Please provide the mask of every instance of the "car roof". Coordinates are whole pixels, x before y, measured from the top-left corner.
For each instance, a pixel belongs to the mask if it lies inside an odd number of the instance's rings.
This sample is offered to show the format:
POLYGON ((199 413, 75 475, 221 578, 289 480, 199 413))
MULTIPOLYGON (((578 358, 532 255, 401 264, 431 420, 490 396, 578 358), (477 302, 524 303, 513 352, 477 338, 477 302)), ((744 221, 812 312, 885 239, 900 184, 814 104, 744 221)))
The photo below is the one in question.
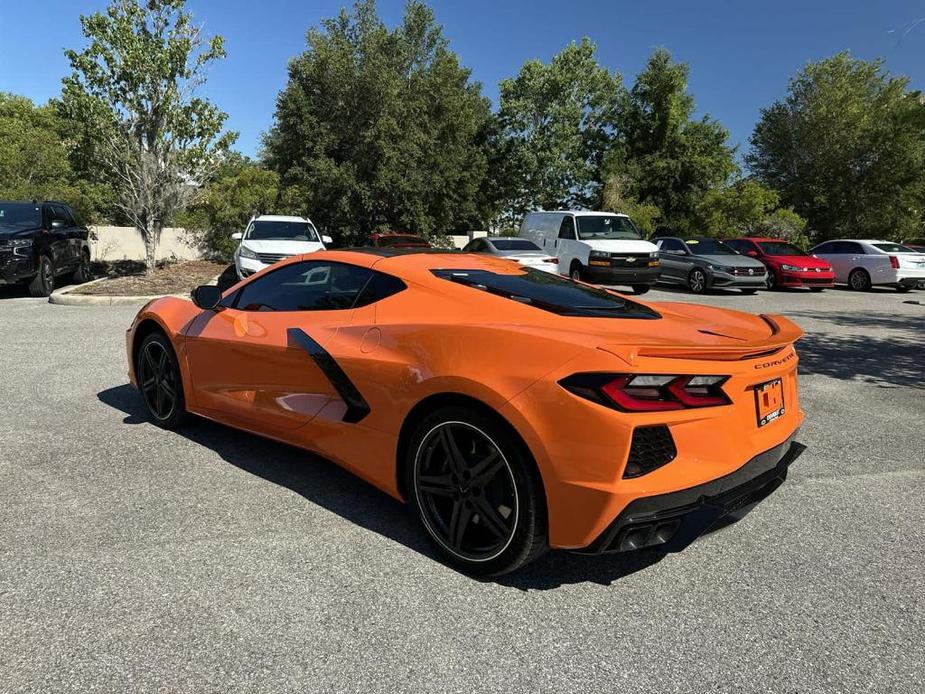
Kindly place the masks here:
POLYGON ((785 239, 770 237, 755 237, 750 236, 746 237, 733 237, 728 240, 743 240, 755 242, 775 242, 792 243, 785 239))
POLYGON ((311 221, 307 217, 284 215, 266 215, 257 215, 252 221, 278 221, 301 222, 311 221))
POLYGON ((572 214, 578 216, 612 216, 627 217, 629 216, 623 213, 598 211, 578 210, 537 210, 528 214, 572 214))

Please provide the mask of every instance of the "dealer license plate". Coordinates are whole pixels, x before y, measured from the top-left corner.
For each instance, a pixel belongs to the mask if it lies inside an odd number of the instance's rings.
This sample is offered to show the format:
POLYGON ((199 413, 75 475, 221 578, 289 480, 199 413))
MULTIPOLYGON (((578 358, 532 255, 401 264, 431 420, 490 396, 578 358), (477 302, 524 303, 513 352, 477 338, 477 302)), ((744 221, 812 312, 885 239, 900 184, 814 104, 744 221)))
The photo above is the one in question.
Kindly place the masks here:
POLYGON ((778 378, 755 387, 757 423, 759 427, 766 425, 782 416, 785 412, 782 380, 778 378))

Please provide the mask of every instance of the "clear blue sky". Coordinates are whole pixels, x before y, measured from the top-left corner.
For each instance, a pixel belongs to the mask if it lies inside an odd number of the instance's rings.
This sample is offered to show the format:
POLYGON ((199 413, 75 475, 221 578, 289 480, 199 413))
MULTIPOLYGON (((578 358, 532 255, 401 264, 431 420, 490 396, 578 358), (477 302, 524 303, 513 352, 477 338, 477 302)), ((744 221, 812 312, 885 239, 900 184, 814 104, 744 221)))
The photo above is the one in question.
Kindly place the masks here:
MULTIPOLYGON (((846 49, 861 58, 883 57, 891 73, 909 75, 915 88, 925 89, 925 20, 925 0, 629 0, 462 0, 443 2, 430 3, 452 46, 491 99, 496 101, 498 80, 513 75, 527 58, 547 60, 568 42, 588 35, 597 43, 599 60, 612 70, 619 70, 629 84, 655 46, 663 46, 691 66, 690 86, 700 112, 715 116, 731 131, 731 140, 744 146, 762 107, 785 94, 788 78, 806 63, 846 49)), ((306 29, 337 13, 344 0, 190 0, 189 6, 208 33, 225 35, 228 58, 212 69, 205 93, 230 114, 229 127, 241 132, 237 147, 251 156, 257 153, 261 135, 271 124, 277 92, 285 85, 287 60, 304 50, 306 29)), ((106 0, 0 0, 0 26, 4 27, 0 50, 0 90, 23 94, 41 103, 58 93, 68 67, 61 49, 82 46, 78 16, 104 8, 106 0)), ((400 21, 404 0, 379 0, 379 15, 391 26, 400 21)))

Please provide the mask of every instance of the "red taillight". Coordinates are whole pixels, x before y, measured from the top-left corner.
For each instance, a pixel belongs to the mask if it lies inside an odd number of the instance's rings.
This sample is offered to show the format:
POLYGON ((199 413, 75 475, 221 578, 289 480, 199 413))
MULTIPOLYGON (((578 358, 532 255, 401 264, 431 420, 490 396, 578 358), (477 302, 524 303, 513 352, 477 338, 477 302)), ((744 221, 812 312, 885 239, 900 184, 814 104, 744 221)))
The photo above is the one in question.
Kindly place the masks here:
POLYGON ((583 373, 574 375, 560 381, 561 385, 575 394, 627 412, 651 412, 726 405, 732 403, 721 387, 729 376, 711 376, 583 373))
POLYGON ((899 269, 900 265, 899 264, 899 259, 895 256, 890 255, 889 258, 891 266, 894 269, 899 269))

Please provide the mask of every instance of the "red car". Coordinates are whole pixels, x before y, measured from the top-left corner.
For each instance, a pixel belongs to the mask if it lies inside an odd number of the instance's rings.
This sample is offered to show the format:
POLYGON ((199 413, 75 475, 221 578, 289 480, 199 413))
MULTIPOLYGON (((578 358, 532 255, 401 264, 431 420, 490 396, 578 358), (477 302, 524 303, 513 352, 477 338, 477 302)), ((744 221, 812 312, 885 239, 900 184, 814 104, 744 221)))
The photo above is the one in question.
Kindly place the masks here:
POLYGON ((740 253, 760 260, 768 269, 768 287, 772 289, 799 287, 807 287, 814 291, 820 291, 834 286, 835 274, 830 264, 800 249, 795 245, 779 239, 754 237, 726 240, 725 243, 740 253))
POLYGON ((432 247, 428 241, 419 236, 402 232, 378 232, 369 235, 366 242, 366 246, 377 247, 406 248, 428 248, 432 247))

